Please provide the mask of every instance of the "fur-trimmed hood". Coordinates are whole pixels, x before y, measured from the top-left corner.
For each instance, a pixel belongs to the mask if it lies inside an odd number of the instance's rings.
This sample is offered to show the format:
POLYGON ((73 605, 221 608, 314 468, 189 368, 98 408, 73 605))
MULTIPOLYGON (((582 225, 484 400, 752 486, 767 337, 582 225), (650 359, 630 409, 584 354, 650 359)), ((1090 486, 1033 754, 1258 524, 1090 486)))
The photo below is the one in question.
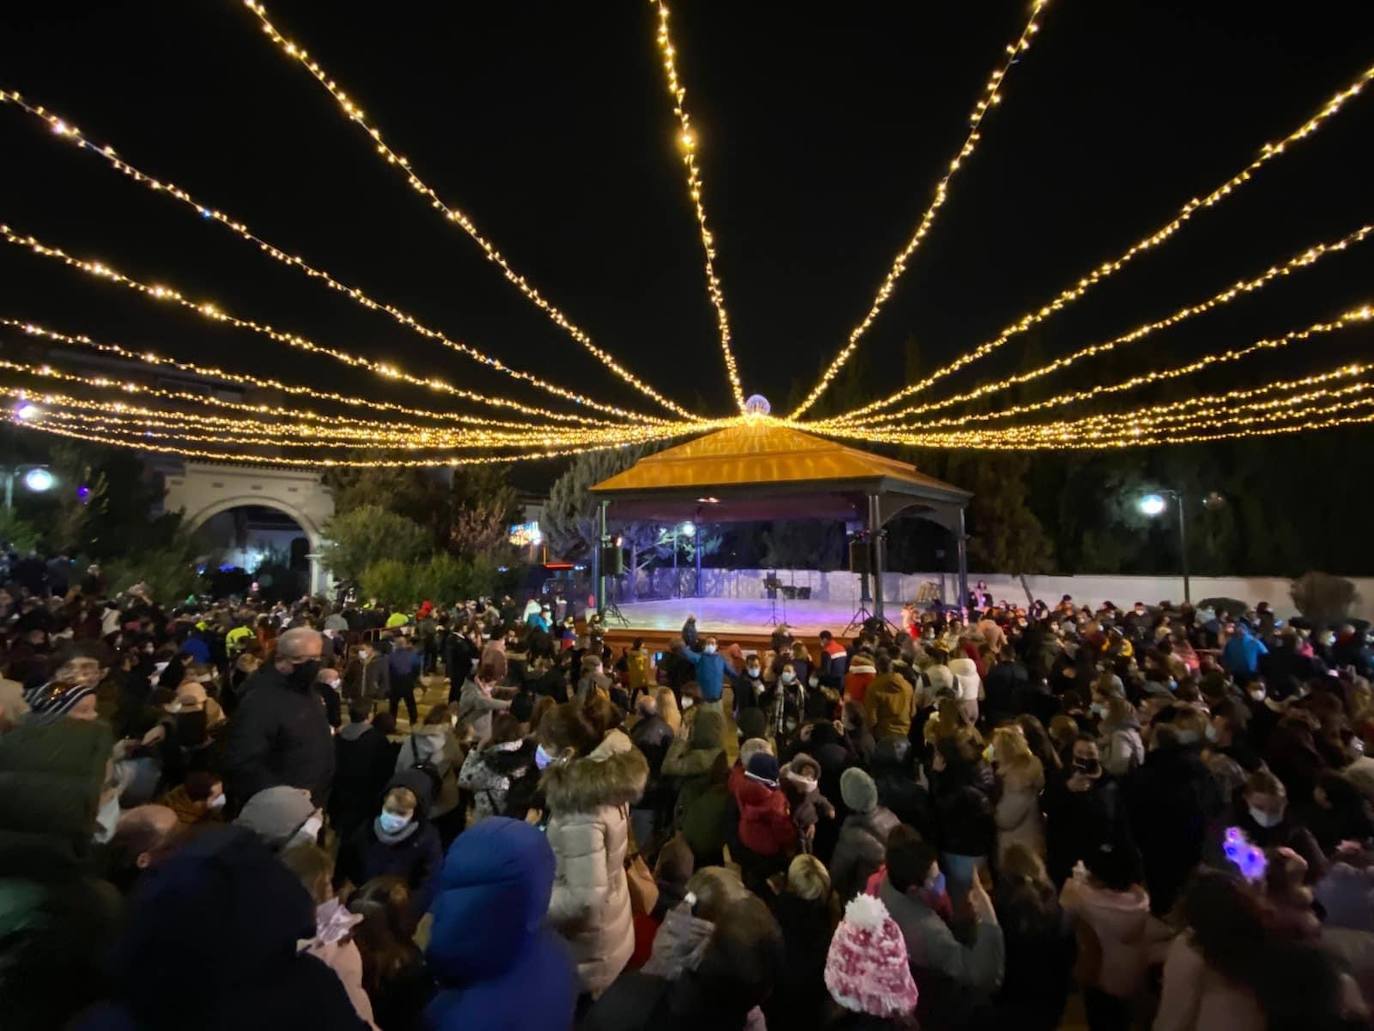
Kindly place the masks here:
POLYGON ((541 784, 550 810, 554 813, 590 812, 604 805, 620 806, 636 802, 643 794, 649 774, 648 760, 636 749, 631 748, 602 759, 584 758, 548 767, 541 784))

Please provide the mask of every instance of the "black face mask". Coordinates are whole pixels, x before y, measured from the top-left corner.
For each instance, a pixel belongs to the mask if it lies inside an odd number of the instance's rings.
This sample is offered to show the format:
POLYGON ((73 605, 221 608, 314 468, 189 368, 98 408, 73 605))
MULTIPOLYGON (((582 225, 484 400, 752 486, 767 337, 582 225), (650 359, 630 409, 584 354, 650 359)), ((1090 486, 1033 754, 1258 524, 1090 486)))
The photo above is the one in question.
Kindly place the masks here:
POLYGON ((297 690, 307 690, 315 681, 322 664, 319 659, 311 659, 294 666, 287 675, 288 684, 297 690))
POLYGON ((1092 777, 1097 775, 1100 771, 1100 764, 1099 760, 1093 759, 1076 759, 1073 760, 1073 765, 1076 770, 1086 776, 1092 777))

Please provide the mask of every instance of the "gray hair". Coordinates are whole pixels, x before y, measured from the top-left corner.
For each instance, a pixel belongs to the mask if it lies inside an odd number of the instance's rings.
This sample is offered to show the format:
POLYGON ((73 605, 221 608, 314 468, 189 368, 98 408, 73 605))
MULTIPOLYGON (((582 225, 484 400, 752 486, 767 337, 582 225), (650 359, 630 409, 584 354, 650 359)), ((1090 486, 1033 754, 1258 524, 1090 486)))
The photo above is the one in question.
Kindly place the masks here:
POLYGON ((300 658, 311 651, 323 651, 323 636, 317 631, 307 627, 299 627, 290 629, 281 634, 276 643, 277 658, 291 660, 300 658), (309 646, 312 641, 317 647, 313 649, 309 646))

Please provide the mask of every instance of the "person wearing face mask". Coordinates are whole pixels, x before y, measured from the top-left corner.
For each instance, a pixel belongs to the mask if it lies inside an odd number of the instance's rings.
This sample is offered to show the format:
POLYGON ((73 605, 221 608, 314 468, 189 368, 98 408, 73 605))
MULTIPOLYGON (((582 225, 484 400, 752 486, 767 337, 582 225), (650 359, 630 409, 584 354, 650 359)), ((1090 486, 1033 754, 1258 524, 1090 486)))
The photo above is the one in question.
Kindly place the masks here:
POLYGON ((231 812, 265 787, 284 784, 309 790, 317 807, 327 803, 335 766, 333 737, 316 681, 323 644, 322 636, 313 629, 297 628, 285 631, 277 641, 275 659, 258 670, 245 685, 245 696, 229 722, 224 767, 231 812))
POLYGON ((1310 830, 1290 817, 1287 791, 1282 782, 1265 768, 1249 775, 1233 807, 1233 820, 1254 846, 1266 849, 1289 848, 1308 863, 1308 883, 1314 883, 1324 876, 1329 866, 1328 861, 1310 830))
POLYGON ((719 711, 727 667, 723 656, 718 653, 718 646, 715 637, 709 636, 704 639, 701 651, 696 651, 687 645, 685 639, 680 649, 680 653, 695 669, 694 678, 701 690, 702 704, 719 711))
POLYGON ((1069 747, 1065 767, 1049 780, 1043 798, 1046 834, 1047 870, 1055 886, 1062 886, 1077 863, 1105 843, 1129 840, 1129 830, 1119 784, 1103 772, 1098 742, 1091 734, 1078 734, 1069 747))
POLYGON ((800 731, 806 716, 806 705, 809 688, 789 659, 781 665, 771 696, 767 699, 771 709, 769 720, 775 737, 781 740, 790 739, 800 731))
POLYGON ((417 920, 427 911, 437 886, 437 876, 442 865, 443 851, 438 830, 430 823, 429 814, 432 797, 432 778, 422 770, 406 770, 391 779, 376 816, 359 827, 339 851, 335 881, 341 888, 339 895, 346 898, 350 891, 345 885, 360 886, 378 876, 395 876, 403 879, 411 890, 412 916, 417 920))
POLYGON ((762 708, 764 695, 767 691, 767 686, 763 678, 763 666, 757 653, 747 656, 743 670, 734 677, 733 691, 736 708, 741 711, 752 708, 762 708))

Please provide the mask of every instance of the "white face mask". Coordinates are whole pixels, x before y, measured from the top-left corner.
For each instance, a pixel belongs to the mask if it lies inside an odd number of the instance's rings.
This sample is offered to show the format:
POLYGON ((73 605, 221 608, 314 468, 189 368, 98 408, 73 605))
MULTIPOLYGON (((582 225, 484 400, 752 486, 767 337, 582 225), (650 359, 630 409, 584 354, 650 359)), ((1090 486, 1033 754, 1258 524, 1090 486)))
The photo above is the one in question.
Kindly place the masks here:
POLYGON ((1284 817, 1284 813, 1274 814, 1258 809, 1253 806, 1249 806, 1249 811, 1251 816, 1260 827, 1268 829, 1276 826, 1281 823, 1284 817))
POLYGON ((794 672, 790 671, 783 671, 780 676, 780 680, 785 684, 791 684, 795 682, 796 676, 794 672))
POLYGON ((717 650, 717 646, 714 644, 706 644, 703 651, 707 654, 714 654, 717 650))
POLYGON ((227 799, 225 795, 221 793, 207 803, 207 809, 212 811, 221 809, 225 806, 227 799))
POLYGON ((758 678, 761 674, 761 668, 754 666, 752 666, 747 669, 748 676, 752 678, 758 678))
POLYGON ((690 709, 694 704, 694 700, 690 697, 684 697, 682 700, 681 707, 683 711, 690 709))
POLYGON ((96 825, 93 835, 93 841, 101 844, 109 842, 113 837, 121 812, 117 792, 101 805, 96 818, 96 825))
POLYGON ((814 675, 810 677, 808 682, 810 687, 814 689, 819 685, 819 677, 814 675))

